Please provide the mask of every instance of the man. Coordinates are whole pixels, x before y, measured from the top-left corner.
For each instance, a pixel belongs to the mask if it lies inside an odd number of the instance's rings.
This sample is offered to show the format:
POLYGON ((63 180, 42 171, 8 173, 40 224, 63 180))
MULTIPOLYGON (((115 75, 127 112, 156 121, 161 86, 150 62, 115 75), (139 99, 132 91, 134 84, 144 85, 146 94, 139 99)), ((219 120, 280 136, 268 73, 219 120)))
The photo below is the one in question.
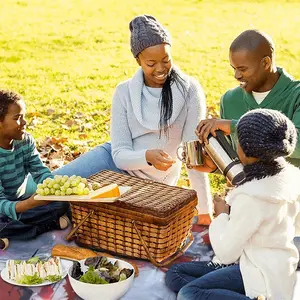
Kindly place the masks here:
MULTIPOLYGON (((298 131, 298 140, 295 152, 288 159, 288 161, 298 167, 300 167, 300 138, 299 134, 300 124, 300 81, 296 81, 283 69, 276 66, 275 61, 275 49, 274 44, 270 37, 260 31, 254 30, 247 30, 240 34, 232 43, 230 47, 229 57, 231 66, 234 70, 235 78, 240 82, 239 86, 226 92, 221 99, 220 108, 221 119, 207 119, 200 122, 197 128, 198 137, 202 143, 208 143, 207 138, 210 133, 215 136, 215 131, 219 129, 223 131, 226 135, 230 135, 233 146, 236 149, 236 125, 239 118, 248 111, 257 108, 265 108, 278 110, 285 114, 295 125, 298 131)), ((215 169, 210 162, 211 172, 215 169)), ((198 167, 198 171, 207 171, 198 167)))
MULTIPOLYGON (((298 132, 298 139, 295 151, 287 160, 295 166, 300 167, 300 81, 296 81, 283 69, 276 66, 275 59, 275 49, 273 41, 268 35, 256 30, 247 30, 240 34, 231 44, 229 55, 230 63, 234 71, 235 78, 240 82, 239 86, 226 92, 221 99, 220 108, 220 113, 221 119, 210 119, 202 120, 197 127, 196 131, 201 143, 208 143, 207 137, 210 133, 215 136, 215 131, 219 130, 223 131, 225 135, 230 135, 232 146, 236 149, 237 134, 236 133, 236 125, 239 118, 245 113, 250 110, 258 108, 267 108, 281 111, 284 114, 294 123, 298 132)), ((207 157, 205 157, 204 166, 194 168, 199 171, 206 172, 208 168, 212 173, 217 169, 213 162, 207 157)), ((300 237, 295 238, 295 243, 300 252, 300 237)), ((225 205, 222 200, 220 205, 225 205)))

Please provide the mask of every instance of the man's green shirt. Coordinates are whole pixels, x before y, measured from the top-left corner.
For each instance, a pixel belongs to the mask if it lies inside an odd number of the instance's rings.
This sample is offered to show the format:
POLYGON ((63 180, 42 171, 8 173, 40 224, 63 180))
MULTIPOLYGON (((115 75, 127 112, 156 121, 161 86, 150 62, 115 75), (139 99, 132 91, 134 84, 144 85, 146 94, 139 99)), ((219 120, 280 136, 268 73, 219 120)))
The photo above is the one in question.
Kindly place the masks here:
POLYGON ((294 152, 287 160, 296 166, 300 167, 300 92, 300 81, 296 81, 287 73, 281 68, 277 68, 280 75, 279 79, 268 95, 266 97, 261 104, 257 103, 252 94, 245 91, 240 87, 227 91, 223 96, 221 100, 221 118, 232 120, 231 125, 231 140, 232 138, 234 148, 236 148, 237 135, 236 134, 236 125, 239 119, 242 115, 250 110, 261 108, 272 109, 280 111, 288 117, 295 125, 298 131, 298 140, 296 148, 294 152))

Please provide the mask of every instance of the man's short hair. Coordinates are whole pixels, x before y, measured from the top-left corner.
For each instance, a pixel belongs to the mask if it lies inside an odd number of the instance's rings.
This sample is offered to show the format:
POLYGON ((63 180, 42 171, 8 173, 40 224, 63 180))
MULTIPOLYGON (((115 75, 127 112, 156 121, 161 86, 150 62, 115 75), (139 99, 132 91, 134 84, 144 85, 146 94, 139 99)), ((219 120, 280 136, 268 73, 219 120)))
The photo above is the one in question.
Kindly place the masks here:
POLYGON ((262 55, 265 56, 270 56, 270 58, 273 58, 275 50, 275 46, 273 41, 270 36, 269 36, 265 33, 258 30, 247 30, 243 32, 232 42, 232 43, 230 47, 230 52, 235 52, 241 50, 246 50, 252 52, 259 50, 260 50, 262 55))

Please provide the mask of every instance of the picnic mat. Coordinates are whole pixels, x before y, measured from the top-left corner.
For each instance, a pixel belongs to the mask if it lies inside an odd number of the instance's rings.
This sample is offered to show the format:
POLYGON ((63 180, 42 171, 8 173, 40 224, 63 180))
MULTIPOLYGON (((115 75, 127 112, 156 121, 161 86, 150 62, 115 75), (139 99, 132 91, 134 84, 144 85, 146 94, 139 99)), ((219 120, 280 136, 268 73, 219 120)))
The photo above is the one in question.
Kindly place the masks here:
MULTIPOLYGON (((139 268, 139 275, 134 281, 133 285, 127 293, 121 300, 176 300, 176 294, 167 288, 165 284, 165 274, 166 268, 160 269, 154 266, 150 262, 139 260, 132 260, 139 268)), ((11 285, 5 282, 0 277, 0 282, 1 300, 80 300, 81 298, 76 295, 71 286, 67 278, 55 284, 42 287, 27 288, 11 285)), ((74 243, 67 243, 64 238, 70 229, 62 231, 55 231, 46 233, 34 240, 30 241, 11 241, 8 249, 0 252, 0 269, 2 270, 5 266, 6 259, 27 259, 33 255, 38 248, 37 256, 46 257, 50 255, 52 247, 56 244, 64 244, 73 245, 74 243)), ((207 261, 211 259, 213 252, 209 244, 207 227, 195 225, 193 227, 194 242, 184 255, 177 259, 174 263, 189 261, 207 261)), ((298 282, 295 291, 294 300, 300 299, 300 272, 298 272, 298 282)))
MULTIPOLYGON (((167 288, 164 281, 166 268, 160 269, 154 266, 150 262, 139 260, 130 260, 136 263, 139 269, 139 275, 134 281, 133 285, 124 297, 120 298, 123 300, 175 300, 177 295, 167 288)), ((4 251, 0 250, 0 269, 2 270, 5 266, 6 259, 27 259, 33 255, 38 248, 36 255, 42 258, 50 256, 52 247, 56 244, 60 244, 75 245, 75 242, 67 243, 64 239, 70 229, 62 231, 54 231, 46 233, 31 241, 11 241, 8 249, 4 251)), ((75 294, 70 284, 67 278, 55 284, 41 287, 27 288, 11 285, 5 282, 1 278, 0 282, 1 300, 70 300, 77 300, 82 299, 75 294)), ((209 261, 213 254, 212 248, 208 245, 208 229, 194 224, 193 229, 194 241, 192 245, 185 254, 175 261, 174 263, 194 260, 209 261)))

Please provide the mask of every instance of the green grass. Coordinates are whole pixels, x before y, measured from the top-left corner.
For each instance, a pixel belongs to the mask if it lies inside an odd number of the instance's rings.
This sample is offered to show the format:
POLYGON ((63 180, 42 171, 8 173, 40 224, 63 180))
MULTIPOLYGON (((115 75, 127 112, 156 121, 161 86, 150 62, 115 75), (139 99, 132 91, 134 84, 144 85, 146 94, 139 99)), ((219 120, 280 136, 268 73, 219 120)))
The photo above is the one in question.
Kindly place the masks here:
POLYGON ((40 121, 31 131, 38 141, 44 140, 45 136, 68 137, 69 143, 74 149, 78 147, 74 141, 80 140, 80 134, 84 133, 88 134, 87 145, 92 147, 109 139, 109 110, 114 88, 119 82, 128 78, 136 71, 137 65, 130 52, 128 23, 135 15, 145 13, 153 15, 168 28, 173 38, 173 57, 175 62, 183 70, 197 78, 205 89, 210 114, 218 114, 219 97, 228 89, 236 85, 231 68, 228 62, 228 48, 232 40, 242 31, 251 28, 257 28, 265 31, 273 37, 277 47, 277 64, 283 66, 296 78, 300 78, 299 60, 300 52, 299 17, 300 5, 299 1, 238 1, 154 0, 150 1, 140 0, 119 1, 115 0, 30 0, 24 1, 6 0, 0 2, 0 87, 14 90, 24 95, 27 105, 29 124, 34 115, 40 121), (79 111, 84 113, 83 121, 93 124, 90 129, 75 124, 69 128, 62 125, 79 111), (47 112, 50 108, 55 110, 51 116, 47 112))

